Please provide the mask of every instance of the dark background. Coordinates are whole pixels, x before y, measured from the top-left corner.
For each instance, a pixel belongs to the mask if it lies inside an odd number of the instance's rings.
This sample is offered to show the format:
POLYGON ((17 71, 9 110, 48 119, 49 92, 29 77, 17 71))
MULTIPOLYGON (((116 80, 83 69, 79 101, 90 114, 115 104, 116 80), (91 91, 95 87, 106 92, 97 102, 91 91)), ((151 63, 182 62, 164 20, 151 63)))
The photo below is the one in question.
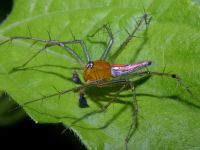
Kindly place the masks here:
MULTIPOLYGON (((64 133, 65 134, 60 133, 64 130, 64 127, 60 124, 37 124, 33 122, 30 118, 26 116, 24 119, 21 119, 15 122, 5 125, 0 125, 0 143, 1 147, 6 147, 4 148, 8 149, 12 147, 19 148, 28 148, 27 145, 30 145, 32 149, 33 148, 42 148, 42 147, 46 148, 51 147, 49 148, 55 147, 61 149, 68 149, 66 148, 75 149, 86 149, 74 135, 75 134, 69 131, 69 130, 64 133)), ((13 2, 13 0, 0 0, 0 24, 8 17, 12 10, 13 2)), ((7 100, 7 98, 3 97, 5 98, 0 97, 0 105, 2 103, 1 102, 7 100)), ((2 115, 0 115, 0 119, 2 120, 2 115)))

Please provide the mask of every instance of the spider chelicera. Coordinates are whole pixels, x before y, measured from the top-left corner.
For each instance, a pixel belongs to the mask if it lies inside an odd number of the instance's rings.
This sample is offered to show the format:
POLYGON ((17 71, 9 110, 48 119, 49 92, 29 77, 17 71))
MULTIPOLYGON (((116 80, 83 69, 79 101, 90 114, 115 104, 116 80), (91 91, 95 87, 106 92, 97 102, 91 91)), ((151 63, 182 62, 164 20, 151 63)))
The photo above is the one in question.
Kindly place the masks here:
MULTIPOLYGON (((28 39, 34 41, 34 43, 38 42, 45 43, 44 47, 36 53, 23 64, 13 69, 15 70, 19 70, 24 67, 38 55, 48 47, 57 46, 64 48, 67 52, 71 54, 83 67, 83 76, 86 83, 84 83, 80 80, 79 76, 76 71, 74 71, 72 79, 74 83, 80 84, 80 86, 65 90, 59 91, 55 93, 33 100, 21 104, 21 108, 31 103, 70 92, 80 91, 79 99, 79 103, 81 107, 88 107, 87 101, 84 95, 84 89, 89 87, 96 86, 100 88, 106 86, 114 84, 122 84, 121 88, 117 91, 115 95, 108 103, 97 110, 87 114, 72 122, 71 126, 73 125, 82 119, 88 116, 98 113, 103 112, 115 101, 117 96, 126 88, 128 87, 131 89, 133 97, 133 104, 135 109, 134 116, 137 116, 138 110, 138 106, 137 104, 134 83, 129 80, 129 78, 123 77, 124 75, 131 74, 142 77, 155 75, 160 76, 164 76, 176 79, 189 94, 192 95, 191 91, 189 89, 185 84, 180 78, 180 77, 175 74, 166 73, 162 72, 153 72, 148 70, 139 72, 142 68, 146 68, 147 66, 151 65, 151 61, 146 60, 137 63, 129 64, 112 64, 105 60, 112 47, 114 39, 111 29, 108 25, 104 25, 96 30, 91 36, 91 37, 95 36, 98 31, 102 30, 106 30, 109 37, 109 41, 102 55, 99 60, 92 60, 88 52, 88 50, 83 40, 79 40, 65 41, 63 42, 55 40, 45 40, 28 36, 17 36, 11 37, 7 40, 0 43, 0 45, 12 40, 17 39, 28 39), (72 44, 80 44, 87 59, 87 63, 85 63, 81 57, 71 48, 68 46, 72 44)), ((145 23, 147 28, 152 18, 145 14, 136 22, 136 25, 132 32, 128 34, 127 37, 117 50, 121 50, 125 48, 128 43, 134 36, 134 35, 140 26, 145 23)), ((125 139, 125 146, 127 150, 128 141, 129 141, 134 123, 133 124, 133 119, 128 132, 128 133, 125 139)))

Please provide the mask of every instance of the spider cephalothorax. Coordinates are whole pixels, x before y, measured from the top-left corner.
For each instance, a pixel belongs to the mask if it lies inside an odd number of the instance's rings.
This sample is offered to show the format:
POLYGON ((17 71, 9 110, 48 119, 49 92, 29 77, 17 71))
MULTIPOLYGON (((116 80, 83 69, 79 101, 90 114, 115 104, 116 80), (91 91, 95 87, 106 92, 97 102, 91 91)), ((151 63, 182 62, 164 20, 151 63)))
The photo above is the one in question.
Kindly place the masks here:
POLYGON ((106 62, 108 61, 102 60, 97 60, 95 61, 90 61, 86 67, 84 69, 84 78, 86 82, 88 82, 98 80, 109 80, 111 77, 111 67, 110 63, 106 62))

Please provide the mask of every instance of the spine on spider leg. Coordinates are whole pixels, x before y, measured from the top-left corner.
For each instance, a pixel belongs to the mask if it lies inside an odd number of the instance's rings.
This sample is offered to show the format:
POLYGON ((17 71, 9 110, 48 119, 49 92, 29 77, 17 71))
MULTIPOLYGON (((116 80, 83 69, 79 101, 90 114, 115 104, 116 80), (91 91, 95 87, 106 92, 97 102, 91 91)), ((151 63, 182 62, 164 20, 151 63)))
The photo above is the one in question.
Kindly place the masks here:
POLYGON ((138 63, 132 64, 125 64, 127 65, 121 64, 112 64, 111 67, 111 73, 113 77, 117 77, 122 75, 125 74, 137 71, 138 70, 148 66, 151 65, 151 61, 143 61, 138 63))

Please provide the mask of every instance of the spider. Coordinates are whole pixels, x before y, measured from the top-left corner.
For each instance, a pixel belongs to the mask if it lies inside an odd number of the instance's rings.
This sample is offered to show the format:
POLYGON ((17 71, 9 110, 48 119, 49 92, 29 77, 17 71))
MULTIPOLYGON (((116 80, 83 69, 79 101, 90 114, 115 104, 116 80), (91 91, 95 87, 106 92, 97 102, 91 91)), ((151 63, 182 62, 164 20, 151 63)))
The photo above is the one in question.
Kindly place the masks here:
MULTIPOLYGON (((192 95, 192 93, 190 90, 181 79, 178 75, 169 73, 161 72, 155 72, 147 70, 142 72, 141 69, 146 68, 151 65, 151 61, 147 60, 136 63, 130 64, 113 64, 109 63, 106 59, 111 49, 114 42, 113 34, 110 27, 106 24, 96 30, 90 37, 94 37, 99 31, 104 30, 108 33, 109 41, 106 48, 101 56, 98 60, 92 60, 89 53, 86 45, 84 41, 82 40, 62 41, 52 40, 49 35, 49 40, 45 40, 37 38, 30 36, 17 36, 11 37, 7 40, 1 43, 0 45, 12 40, 17 39, 28 39, 34 41, 34 43, 40 42, 46 45, 26 61, 26 62, 20 66, 14 68, 13 71, 19 70, 24 67, 30 62, 38 55, 48 47, 58 46, 66 50, 70 54, 82 65, 83 69, 83 75, 85 83, 81 81, 77 72, 75 70, 73 73, 72 79, 74 83, 79 84, 79 86, 74 88, 60 91, 57 90, 57 92, 40 98, 23 103, 20 107, 23 107, 31 103, 59 95, 59 96, 69 92, 74 92, 79 91, 79 105, 82 107, 87 107, 89 106, 87 102, 86 98, 84 94, 84 89, 95 86, 99 87, 99 88, 115 84, 119 84, 123 86, 118 90, 113 98, 99 109, 90 113, 88 113, 76 120, 71 123, 71 127, 76 123, 82 119, 94 114, 98 113, 103 112, 113 103, 122 91, 126 88, 130 88, 133 97, 134 115, 137 119, 138 108, 134 83, 129 80, 126 76, 127 74, 131 74, 135 77, 154 76, 152 75, 163 76, 176 79, 189 94, 192 95), (85 63, 81 57, 71 48, 68 46, 72 44, 80 44, 85 55, 87 59, 87 63, 85 63)), ((123 50, 129 42, 134 36, 134 35, 141 25, 145 23, 147 28, 151 20, 151 17, 145 13, 136 23, 135 27, 131 33, 129 33, 127 37, 117 50, 123 50)), ((127 150, 129 140, 132 134, 131 134, 134 124, 134 119, 133 119, 125 139, 125 147, 127 150)))

